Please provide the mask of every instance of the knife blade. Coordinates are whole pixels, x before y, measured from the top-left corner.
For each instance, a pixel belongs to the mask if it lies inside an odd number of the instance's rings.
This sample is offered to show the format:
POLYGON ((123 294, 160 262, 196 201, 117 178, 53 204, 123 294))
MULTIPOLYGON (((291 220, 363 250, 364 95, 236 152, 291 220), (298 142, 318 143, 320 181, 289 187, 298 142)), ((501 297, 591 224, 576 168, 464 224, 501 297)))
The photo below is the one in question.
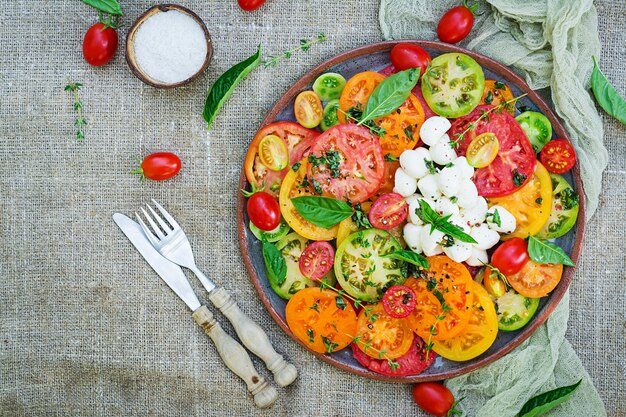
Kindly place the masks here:
POLYGON ((201 305, 190 284, 180 267, 162 256, 158 252, 152 245, 145 235, 140 225, 126 216, 120 213, 113 213, 113 219, 118 226, 134 246, 153 269, 160 277, 186 304, 192 311, 196 311, 201 305))

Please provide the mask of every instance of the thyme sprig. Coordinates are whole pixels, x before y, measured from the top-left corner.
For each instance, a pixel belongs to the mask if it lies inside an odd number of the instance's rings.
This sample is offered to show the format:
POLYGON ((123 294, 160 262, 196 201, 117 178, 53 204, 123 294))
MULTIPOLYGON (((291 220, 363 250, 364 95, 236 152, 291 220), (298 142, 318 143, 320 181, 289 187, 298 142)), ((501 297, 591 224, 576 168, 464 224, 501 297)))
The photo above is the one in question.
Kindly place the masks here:
POLYGON ((299 51, 308 52, 312 45, 318 43, 322 43, 327 40, 327 36, 321 31, 316 38, 310 40, 308 39, 300 39, 300 45, 290 50, 288 50, 277 56, 268 56, 268 59, 263 62, 265 68, 273 67, 277 66, 278 62, 282 59, 289 59, 295 53, 299 51))
POLYGON ((70 79, 68 79, 68 83, 63 90, 72 92, 74 98, 74 102, 73 107, 77 114, 74 123, 77 129, 76 134, 76 140, 80 141, 85 138, 84 127, 87 123, 86 119, 84 117, 82 112, 83 104, 79 97, 78 92, 83 85, 79 83, 75 83, 70 79))
POLYGON ((454 134, 454 139, 450 140, 450 144, 455 150, 459 147, 461 142, 465 141, 465 136, 469 131, 473 131, 481 120, 486 119, 489 121, 489 116, 492 112, 495 113, 500 113, 503 111, 508 111, 514 107, 517 100, 528 95, 528 92, 501 103, 497 106, 490 109, 482 112, 480 116, 475 120, 469 123, 467 127, 463 132, 454 134))
POLYGON ((354 302, 355 307, 359 307, 360 306, 364 303, 366 303, 366 301, 356 298, 347 293, 343 290, 337 288, 325 281, 320 281, 320 292, 324 289, 330 289, 347 298, 348 298, 354 302))
POLYGON ((368 349, 373 351, 377 353, 379 359, 385 359, 392 370, 396 370, 400 366, 398 362, 388 357, 386 350, 379 350, 373 347, 369 341, 366 342, 362 340, 362 336, 353 336, 345 332, 346 336, 353 338, 352 339, 352 343, 360 344, 364 347, 363 351, 365 354, 368 349))
POLYGON ((437 281, 434 277, 429 277, 426 286, 429 291, 433 293, 433 294, 441 304, 442 312, 435 317, 435 320, 429 329, 429 336, 426 342, 424 349, 426 353, 425 359, 428 360, 429 356, 429 352, 433 349, 434 343, 431 339, 438 334, 437 325, 442 321, 446 319, 448 313, 453 310, 447 303, 444 298, 442 293, 437 288, 437 281))

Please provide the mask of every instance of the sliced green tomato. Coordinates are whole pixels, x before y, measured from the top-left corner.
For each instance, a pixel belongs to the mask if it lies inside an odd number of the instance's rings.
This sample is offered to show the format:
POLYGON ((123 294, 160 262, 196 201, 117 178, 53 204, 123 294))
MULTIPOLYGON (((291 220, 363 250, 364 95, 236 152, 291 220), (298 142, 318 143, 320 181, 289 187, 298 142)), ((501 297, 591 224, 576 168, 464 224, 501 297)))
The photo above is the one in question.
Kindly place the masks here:
MULTIPOLYGON (((310 279, 304 276, 300 271, 298 261, 309 240, 293 232, 282 238, 276 245, 277 248, 281 253, 285 259, 287 270, 285 281, 280 286, 270 280, 270 285, 276 294, 285 299, 289 299, 298 291, 307 287, 319 286, 319 282, 310 279)), ((332 270, 321 279, 327 283, 334 286, 337 281, 332 270)))
POLYGON ((255 226, 252 222, 249 222, 249 226, 251 231, 257 239, 262 240, 265 238, 270 243, 276 242, 285 237, 290 230, 289 226, 281 216, 280 224, 274 229, 270 231, 264 231, 255 226))
POLYGON ((446 53, 434 58, 422 78, 422 93, 427 104, 436 114, 449 118, 455 118, 469 114, 480 102, 483 94, 485 81, 483 71, 479 64, 472 58, 462 53, 446 53))
POLYGON ((467 163, 475 168, 484 168, 491 164, 498 154, 499 148, 499 142, 495 134, 488 132, 476 136, 470 144, 466 152, 467 163))
POLYGON ((524 131, 536 153, 540 152, 543 147, 552 139, 552 127, 548 118, 541 113, 532 111, 526 111, 517 116, 516 119, 524 131))
POLYGON ((546 223, 536 236, 541 239, 553 239, 565 235, 576 223, 579 210, 579 201, 578 196, 573 189, 561 175, 550 173, 552 185, 552 205, 550 214, 546 223))
POLYGON ((513 290, 509 290, 507 293, 495 300, 495 304, 498 318, 498 329, 504 331, 514 331, 523 327, 528 323, 535 313, 539 304, 539 299, 526 297, 517 293, 513 290))
POLYGON ((274 171, 280 171, 288 165, 289 161, 289 156, 287 148, 284 141, 279 137, 275 135, 267 135, 259 142, 258 150, 259 158, 263 165, 274 171))
POLYGON ((320 97, 322 101, 328 101, 336 99, 338 100, 346 84, 346 79, 341 74, 335 73, 326 73, 319 76, 315 81, 312 88, 320 97))
POLYGON ((402 249, 401 245, 389 232, 376 229, 369 229, 353 233, 343 240, 336 251, 334 268, 337 279, 344 290, 352 296, 368 302, 375 302, 381 299, 385 290, 391 286, 402 283, 406 280, 407 264, 403 261, 384 257, 382 256, 402 249))
POLYGON ((340 107, 339 100, 335 99, 328 102, 324 108, 323 118, 320 124, 321 129, 324 131, 328 130, 331 127, 339 124, 337 112, 340 107))

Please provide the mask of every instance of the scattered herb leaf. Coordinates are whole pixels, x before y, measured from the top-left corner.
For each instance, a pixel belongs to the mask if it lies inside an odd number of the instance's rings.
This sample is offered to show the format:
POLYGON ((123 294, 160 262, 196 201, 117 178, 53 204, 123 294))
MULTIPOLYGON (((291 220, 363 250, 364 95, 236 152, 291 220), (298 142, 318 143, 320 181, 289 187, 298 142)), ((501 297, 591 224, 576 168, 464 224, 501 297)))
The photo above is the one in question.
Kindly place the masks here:
POLYGON ((523 185, 527 178, 527 176, 523 174, 521 174, 515 167, 512 172, 512 180, 516 187, 519 187, 523 185))
POLYGON ((472 237, 464 232, 460 227, 453 224, 447 220, 452 216, 443 216, 436 212, 424 199, 419 200, 420 207, 416 209, 416 213, 423 222, 431 225, 431 232, 436 229, 453 238, 468 243, 477 243, 472 237))
POLYGON ((578 387, 582 382, 582 379, 575 384, 558 388, 555 389, 536 396, 527 401, 519 412, 518 417, 535 417, 543 414, 554 408, 570 398, 578 387))
POLYGON ((382 257, 394 259, 404 261, 425 269, 429 269, 429 263, 426 257, 420 254, 410 251, 406 250, 400 250, 382 256, 382 257))
POLYGON ((614 117, 622 123, 626 125, 626 101, 609 82, 599 68, 596 58, 593 56, 594 66, 591 77, 591 87, 597 102, 608 114, 614 117))
POLYGON ((69 91, 73 94, 74 100, 73 107, 77 114, 74 123, 77 129, 76 134, 76 140, 82 141, 85 138, 84 127, 87 123, 87 122, 82 113, 83 105, 82 101, 79 98, 78 92, 83 85, 79 83, 74 83, 70 80, 68 80, 68 84, 65 86, 64 91, 69 91))
POLYGON ((121 7, 117 0, 81 0, 86 4, 104 13, 119 16, 123 15, 121 7))
POLYGON ((264 239, 262 242, 262 252, 268 276, 268 280, 273 281, 277 286, 281 286, 285 282, 287 270, 286 262, 282 254, 275 246, 264 239))
POLYGON ((528 239, 528 249, 529 257, 535 262, 542 264, 561 264, 569 266, 575 266, 575 264, 564 251, 562 248, 550 242, 541 240, 531 235, 528 239))
POLYGON ((368 121, 376 119, 385 116, 389 114, 401 106, 406 100, 417 83, 418 82, 420 69, 413 68, 396 73, 383 80, 374 90, 370 96, 364 109, 362 117, 358 124, 361 125, 368 121))
POLYGON ((282 59, 289 59, 294 53, 299 51, 308 52, 312 45, 318 43, 322 43, 327 40, 327 36, 324 33, 320 32, 316 38, 310 40, 306 39, 301 39, 299 46, 292 49, 284 52, 280 55, 276 56, 268 56, 268 59, 263 62, 265 68, 273 67, 277 66, 278 62, 282 59))
POLYGON ((353 210, 346 202, 332 198, 317 196, 304 196, 291 199, 291 201, 298 212, 304 219, 320 227, 329 229, 344 219, 352 215, 353 210))

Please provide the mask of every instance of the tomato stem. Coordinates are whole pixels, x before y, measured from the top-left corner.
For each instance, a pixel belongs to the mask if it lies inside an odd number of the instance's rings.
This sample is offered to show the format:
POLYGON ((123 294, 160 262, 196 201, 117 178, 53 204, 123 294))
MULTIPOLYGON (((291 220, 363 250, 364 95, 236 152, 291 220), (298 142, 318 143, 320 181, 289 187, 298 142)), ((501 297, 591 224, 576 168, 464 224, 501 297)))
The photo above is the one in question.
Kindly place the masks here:
POLYGON ((261 184, 263 185, 259 188, 256 187, 255 184, 251 183, 250 185, 251 187, 251 191, 246 191, 248 190, 242 189, 240 190, 243 196, 248 198, 255 194, 255 193, 263 191, 265 187, 265 184, 261 184))
POLYGON ((475 11, 477 10, 479 6, 479 2, 477 1, 471 4, 468 3, 468 0, 464 0, 463 2, 463 6, 467 8, 474 16, 480 16, 485 13, 484 12, 478 13, 475 11))
POLYGON ((465 398, 463 397, 458 400, 455 401, 452 405, 446 416, 448 417, 452 417, 457 415, 462 416, 462 411, 457 409, 456 406, 465 398))

